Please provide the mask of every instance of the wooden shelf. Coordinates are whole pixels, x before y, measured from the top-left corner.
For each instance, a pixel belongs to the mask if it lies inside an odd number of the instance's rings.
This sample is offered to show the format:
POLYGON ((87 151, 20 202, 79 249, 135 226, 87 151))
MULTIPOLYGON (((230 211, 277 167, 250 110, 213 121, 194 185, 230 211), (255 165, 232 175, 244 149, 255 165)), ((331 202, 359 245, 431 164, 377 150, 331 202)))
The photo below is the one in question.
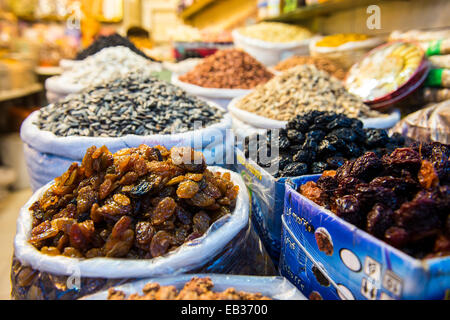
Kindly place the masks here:
POLYGON ((17 89, 12 90, 0 91, 0 102, 19 98, 23 97, 39 92, 43 90, 43 85, 39 83, 35 83, 25 88, 17 89))
POLYGON ((193 3, 193 4, 182 11, 179 16, 180 16, 181 19, 186 20, 197 13, 210 4, 214 2, 214 0, 198 0, 193 3))
POLYGON ((325 15, 336 12, 359 7, 368 6, 372 4, 376 4, 376 2, 372 0, 331 0, 331 1, 319 4, 311 5, 300 8, 288 13, 283 14, 279 16, 265 19, 265 21, 290 22, 298 22, 310 19, 321 15, 325 15))

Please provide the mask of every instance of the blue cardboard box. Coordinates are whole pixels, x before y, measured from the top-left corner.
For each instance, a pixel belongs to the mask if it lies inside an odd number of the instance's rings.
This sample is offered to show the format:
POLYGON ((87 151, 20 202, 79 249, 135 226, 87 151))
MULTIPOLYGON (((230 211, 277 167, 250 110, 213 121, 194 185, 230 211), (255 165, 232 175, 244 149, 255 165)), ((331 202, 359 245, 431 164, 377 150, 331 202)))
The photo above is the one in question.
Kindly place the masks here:
POLYGON ((307 297, 329 299, 450 299, 450 257, 421 260, 412 257, 359 229, 303 196, 296 191, 297 187, 309 180, 316 181, 320 175, 314 177, 294 179, 286 184, 285 203, 284 207, 282 249, 279 268, 282 275, 291 280, 307 297))
MULTIPOLYGON (((235 148, 236 158, 236 171, 242 175, 250 193, 252 216, 252 223, 273 261, 277 265, 279 260, 281 245, 281 218, 284 208, 285 185, 286 179, 299 179, 297 178, 275 178, 251 159, 246 159, 242 150, 235 148)), ((315 176, 302 176, 301 179, 307 179, 315 176)))

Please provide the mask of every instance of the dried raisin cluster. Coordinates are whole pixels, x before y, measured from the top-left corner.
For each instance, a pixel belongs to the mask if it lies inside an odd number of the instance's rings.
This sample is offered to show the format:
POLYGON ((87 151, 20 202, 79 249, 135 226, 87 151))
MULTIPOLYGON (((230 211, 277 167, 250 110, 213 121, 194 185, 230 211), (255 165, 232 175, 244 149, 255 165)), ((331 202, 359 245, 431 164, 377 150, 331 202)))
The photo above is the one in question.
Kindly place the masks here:
POLYGON ((173 286, 161 286, 157 283, 149 283, 144 286, 142 296, 136 293, 128 296, 122 291, 111 288, 108 292, 108 300, 271 300, 271 299, 259 293, 250 293, 236 290, 233 288, 228 288, 222 292, 216 292, 212 291, 214 285, 211 279, 208 277, 203 278, 193 277, 190 281, 186 283, 184 287, 179 291, 173 286))
POLYGON ((273 141, 273 146, 279 148, 279 157, 272 157, 272 161, 263 163, 260 158, 259 154, 271 154, 272 137, 273 133, 269 131, 265 134, 246 138, 244 142, 244 149, 246 157, 250 156, 249 144, 256 142, 257 158, 256 160, 261 167, 270 167, 278 163, 278 171, 274 173, 274 177, 290 177, 308 174, 319 174, 326 170, 337 169, 348 159, 355 159, 367 151, 373 151, 379 156, 392 152, 395 148, 404 146, 405 140, 401 135, 395 134, 390 138, 384 129, 363 129, 363 124, 360 120, 340 114, 316 111, 312 111, 298 115, 287 123, 286 129, 279 130, 278 141, 273 141))
POLYGON ((429 258, 450 255, 450 146, 437 143, 422 144, 416 143, 409 148, 399 148, 379 158, 374 152, 367 152, 356 160, 348 161, 335 171, 326 171, 316 183, 311 181, 301 186, 299 190, 306 197, 332 211, 338 216, 373 235, 417 258, 429 258))
POLYGON ((62 176, 55 179, 55 183, 30 208, 33 215, 33 227, 29 241, 43 253, 51 255, 61 255, 83 258, 104 257, 151 258, 160 256, 175 249, 184 243, 199 237, 205 233, 213 222, 223 216, 231 213, 235 205, 239 187, 230 182, 230 173, 213 173, 207 169, 203 154, 187 147, 175 147, 169 150, 161 146, 151 147, 142 145, 137 148, 123 149, 112 155, 105 146, 100 148, 92 147, 88 149, 80 166, 74 162, 62 176))

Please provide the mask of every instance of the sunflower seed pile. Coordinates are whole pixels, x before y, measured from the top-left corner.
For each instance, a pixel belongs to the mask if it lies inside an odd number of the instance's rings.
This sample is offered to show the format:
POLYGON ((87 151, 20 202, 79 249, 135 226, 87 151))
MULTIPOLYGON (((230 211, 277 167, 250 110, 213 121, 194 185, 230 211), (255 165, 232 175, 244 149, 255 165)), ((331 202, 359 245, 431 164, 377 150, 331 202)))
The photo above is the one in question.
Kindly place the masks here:
POLYGON ((314 65, 302 65, 290 69, 278 75, 263 85, 262 84, 238 102, 236 106, 241 109, 269 118, 282 121, 287 121, 298 114, 314 110, 339 113, 342 113, 349 117, 362 118, 380 117, 384 115, 371 109, 358 97, 348 92, 340 81, 335 79, 325 72, 317 69, 314 65))
POLYGON ((70 95, 58 102, 40 109, 35 125, 42 130, 49 131, 59 136, 119 137, 129 134, 142 135, 180 133, 194 130, 194 123, 200 122, 203 127, 220 122, 224 115, 224 112, 193 96, 189 95, 180 88, 152 77, 136 73, 132 73, 125 78, 117 78, 96 87, 90 87, 79 93, 70 95))

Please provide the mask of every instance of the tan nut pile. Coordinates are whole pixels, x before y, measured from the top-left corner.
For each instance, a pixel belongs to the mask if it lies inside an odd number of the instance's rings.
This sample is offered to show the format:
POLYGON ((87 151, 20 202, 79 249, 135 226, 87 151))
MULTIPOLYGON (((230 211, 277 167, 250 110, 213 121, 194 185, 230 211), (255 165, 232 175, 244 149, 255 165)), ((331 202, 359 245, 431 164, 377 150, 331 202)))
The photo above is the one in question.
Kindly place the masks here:
POLYGON ((238 102, 236 107, 256 114, 262 116, 281 121, 287 121, 297 114, 314 110, 343 113, 349 117, 367 118, 384 116, 383 114, 370 109, 370 107, 364 104, 360 98, 348 92, 341 83, 340 81, 330 76, 325 72, 318 69, 312 65, 301 65, 288 70, 277 76, 265 84, 259 86, 253 91, 238 102))
POLYGON ((345 78, 346 73, 344 69, 341 68, 332 61, 328 59, 324 58, 318 58, 307 56, 294 56, 280 62, 275 66, 275 70, 280 71, 284 71, 299 65, 309 64, 314 65, 320 70, 326 71, 328 73, 341 80, 345 78))

